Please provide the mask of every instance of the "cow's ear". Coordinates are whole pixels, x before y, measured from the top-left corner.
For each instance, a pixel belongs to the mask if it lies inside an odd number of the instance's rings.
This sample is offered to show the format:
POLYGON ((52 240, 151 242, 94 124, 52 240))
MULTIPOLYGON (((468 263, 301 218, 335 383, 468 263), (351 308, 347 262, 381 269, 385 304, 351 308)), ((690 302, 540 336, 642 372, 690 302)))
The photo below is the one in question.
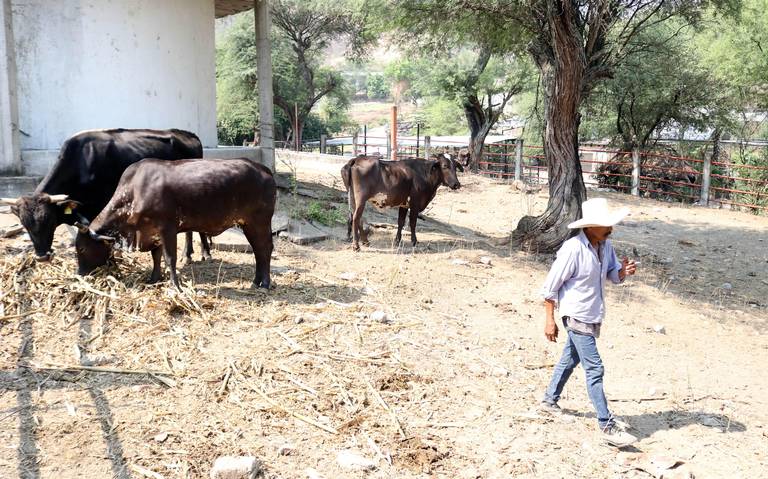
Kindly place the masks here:
POLYGON ((464 172, 464 168, 461 164, 461 163, 455 160, 453 160, 453 162, 455 165, 456 169, 460 171, 460 172, 464 172))

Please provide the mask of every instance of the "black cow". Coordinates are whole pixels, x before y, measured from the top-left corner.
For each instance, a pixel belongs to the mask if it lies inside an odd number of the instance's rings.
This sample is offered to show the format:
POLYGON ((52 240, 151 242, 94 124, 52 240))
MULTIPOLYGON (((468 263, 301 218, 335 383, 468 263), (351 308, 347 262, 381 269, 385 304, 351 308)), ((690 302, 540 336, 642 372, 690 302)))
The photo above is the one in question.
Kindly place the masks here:
POLYGON ((179 283, 176 272, 176 240, 178 232, 197 231, 211 235, 218 235, 231 226, 240 226, 253 250, 256 260, 255 286, 270 288, 270 261, 273 248, 271 222, 276 200, 276 184, 270 169, 247 159, 199 159, 168 162, 156 159, 146 159, 127 167, 110 201, 89 226, 79 224, 76 245, 79 274, 87 274, 108 261, 112 245, 118 237, 135 238, 139 251, 152 251, 153 269, 149 282, 157 282, 161 276, 160 258, 162 254, 169 268, 172 282, 179 289, 179 283))
POLYGON ((454 190, 461 187, 455 170, 464 171, 463 167, 447 154, 433 155, 430 160, 418 159, 409 159, 398 161, 386 161, 364 156, 359 156, 348 161, 341 171, 343 182, 348 192, 349 212, 347 227, 348 240, 354 234, 353 250, 359 250, 359 240, 362 235, 363 244, 368 244, 367 235, 361 226, 366 200, 378 208, 390 207, 399 207, 398 226, 395 242, 399 245, 406 216, 410 208, 410 219, 411 241, 414 247, 417 242, 415 231, 418 214, 424 210, 434 197, 439 186, 444 185, 454 190))
MULTIPOLYGON (((56 228, 62 223, 73 224, 77 221, 86 224, 102 210, 112 196, 124 171, 131 165, 147 157, 171 160, 202 157, 202 145, 196 134, 183 130, 112 129, 80 132, 67 140, 62 146, 56 163, 32 194, 16 199, 3 199, 3 203, 11 204, 12 212, 18 217, 30 236, 39 262, 50 260, 52 252, 51 248, 56 228)), ((185 252, 186 259, 191 262, 192 238, 189 232, 185 252)), ((209 246, 206 238, 201 235, 204 259, 210 258, 209 246)))

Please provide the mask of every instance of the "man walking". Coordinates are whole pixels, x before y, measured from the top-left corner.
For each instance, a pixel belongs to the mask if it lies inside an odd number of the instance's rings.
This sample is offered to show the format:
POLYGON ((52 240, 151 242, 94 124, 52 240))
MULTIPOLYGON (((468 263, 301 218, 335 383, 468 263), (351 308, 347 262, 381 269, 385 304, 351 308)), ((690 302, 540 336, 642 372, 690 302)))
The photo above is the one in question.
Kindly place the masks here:
POLYGON ((546 317, 545 334, 548 340, 555 342, 558 335, 558 327, 555 317, 555 307, 568 336, 561 360, 555 365, 554 372, 541 404, 542 409, 549 412, 559 412, 560 408, 557 403, 565 385, 575 367, 581 363, 585 371, 588 395, 595 409, 599 426, 606 442, 618 447, 626 446, 636 441, 634 436, 618 428, 609 411, 603 388, 604 368, 596 344, 605 312, 604 295, 604 285, 607 278, 614 283, 621 283, 627 275, 633 275, 636 271, 636 264, 625 257, 620 263, 608 238, 614 225, 620 222, 628 213, 628 209, 611 210, 604 198, 596 198, 583 202, 582 207, 583 218, 568 225, 570 229, 582 229, 579 233, 563 243, 545 281, 542 292, 545 302, 546 317))

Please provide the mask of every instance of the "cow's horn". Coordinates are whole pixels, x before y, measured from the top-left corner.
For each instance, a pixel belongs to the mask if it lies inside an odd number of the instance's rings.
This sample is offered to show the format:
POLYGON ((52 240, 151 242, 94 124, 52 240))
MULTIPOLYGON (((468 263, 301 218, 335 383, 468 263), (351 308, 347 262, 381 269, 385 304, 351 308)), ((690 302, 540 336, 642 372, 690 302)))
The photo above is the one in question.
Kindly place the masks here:
POLYGON ((88 229, 91 238, 96 241, 102 241, 112 243, 116 242, 116 238, 109 236, 101 235, 90 229, 88 229))
POLYGON ((85 234, 90 232, 90 230, 87 226, 80 222, 75 222, 74 225, 78 230, 80 233, 85 234))
POLYGON ((66 194, 58 194, 56 195, 51 195, 49 196, 50 200, 50 202, 56 204, 67 200, 70 197, 66 194))
POLYGON ((17 204, 18 200, 18 198, 0 198, 0 205, 13 205, 17 204))

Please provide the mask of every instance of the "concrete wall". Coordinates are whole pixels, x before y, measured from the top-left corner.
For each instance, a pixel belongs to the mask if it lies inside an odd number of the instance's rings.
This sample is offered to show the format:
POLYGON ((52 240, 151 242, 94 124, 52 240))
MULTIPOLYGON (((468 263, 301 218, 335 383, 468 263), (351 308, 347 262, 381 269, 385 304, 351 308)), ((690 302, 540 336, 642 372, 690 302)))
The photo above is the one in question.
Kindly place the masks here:
POLYGON ((138 128, 182 128, 198 133, 205 147, 216 147, 214 0, 11 0, 13 13, 22 158, 25 150, 57 150, 66 138, 82 130, 115 127, 138 128))

